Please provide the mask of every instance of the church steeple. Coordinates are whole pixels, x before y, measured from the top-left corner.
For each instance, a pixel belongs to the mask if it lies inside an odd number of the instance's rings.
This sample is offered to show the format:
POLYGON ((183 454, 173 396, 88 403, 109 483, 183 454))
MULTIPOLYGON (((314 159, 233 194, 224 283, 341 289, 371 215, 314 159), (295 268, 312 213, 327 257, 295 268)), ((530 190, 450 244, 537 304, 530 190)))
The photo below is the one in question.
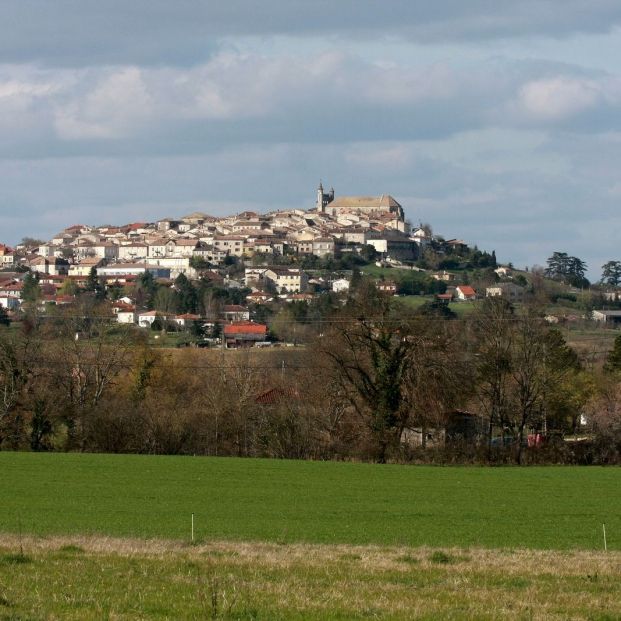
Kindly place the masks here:
POLYGON ((327 204, 334 200, 334 190, 332 187, 328 193, 324 193, 324 189, 321 180, 317 189, 316 208, 318 212, 325 212, 325 208, 327 204))

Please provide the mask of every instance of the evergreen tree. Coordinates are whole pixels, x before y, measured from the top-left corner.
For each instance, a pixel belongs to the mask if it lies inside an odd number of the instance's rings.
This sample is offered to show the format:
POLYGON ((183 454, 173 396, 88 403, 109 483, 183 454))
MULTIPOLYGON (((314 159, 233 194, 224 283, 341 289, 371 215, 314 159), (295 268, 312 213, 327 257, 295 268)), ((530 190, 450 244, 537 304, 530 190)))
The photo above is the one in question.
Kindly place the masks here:
POLYGON ((40 299, 42 294, 40 285, 39 284, 38 276, 30 272, 25 277, 23 281, 22 295, 22 299, 25 303, 32 304, 36 303, 40 299))
POLYGON ((98 277, 97 269, 94 267, 92 267, 89 273, 85 286, 86 291, 94 293, 96 299, 101 300, 105 298, 105 287, 102 283, 98 277))
POLYGON ((586 278, 587 264, 579 258, 571 256, 563 252, 554 252, 552 256, 547 259, 547 267, 544 274, 548 277, 576 287, 588 287, 590 283, 586 278))
POLYGON ((176 278, 174 286, 176 293, 178 311, 181 313, 196 313, 198 305, 198 299, 197 290, 184 274, 181 274, 176 278))
POLYGON ((434 300, 426 302, 418 309, 418 314, 428 317, 432 317, 448 319, 455 319, 457 316, 455 312, 451 309, 447 303, 436 298, 434 300))
POLYGON ((158 288, 152 273, 149 271, 145 271, 138 277, 135 288, 136 303, 140 306, 144 306, 149 309, 153 308, 153 299, 158 288))
POLYGON ((602 266, 602 277, 600 283, 609 285, 617 287, 621 282, 621 261, 609 261, 602 266))
POLYGON ((621 334, 615 338, 613 349, 609 353, 604 368, 608 372, 613 372, 621 370, 621 334))
POLYGON ((360 286, 362 282, 362 275, 359 269, 355 267, 352 272, 352 277, 350 281, 350 285, 349 289, 350 293, 355 292, 360 286))

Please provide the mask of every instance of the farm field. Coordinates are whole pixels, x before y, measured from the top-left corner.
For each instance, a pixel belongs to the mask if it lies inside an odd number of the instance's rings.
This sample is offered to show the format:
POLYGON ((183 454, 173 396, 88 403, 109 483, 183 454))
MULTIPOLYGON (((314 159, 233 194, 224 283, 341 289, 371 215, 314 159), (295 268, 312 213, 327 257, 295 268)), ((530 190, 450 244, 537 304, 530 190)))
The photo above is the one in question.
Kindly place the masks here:
POLYGON ((59 535, 92 535, 189 540, 191 513, 195 515, 196 541, 259 541, 285 543, 301 542, 331 544, 598 550, 602 549, 602 523, 606 523, 609 550, 621 550, 621 470, 617 468, 571 467, 494 468, 411 466, 221 458, 119 455, 16 453, 0 452, 0 533, 22 533, 40 536, 59 535))
POLYGON ((137 619, 324 620, 387 619, 398 621, 417 619, 557 619, 611 620, 621 617, 620 553, 564 552, 420 548, 371 546, 216 542, 192 546, 180 542, 78 537, 22 538, 5 536, 0 542, 0 619, 21 619, 137 619))

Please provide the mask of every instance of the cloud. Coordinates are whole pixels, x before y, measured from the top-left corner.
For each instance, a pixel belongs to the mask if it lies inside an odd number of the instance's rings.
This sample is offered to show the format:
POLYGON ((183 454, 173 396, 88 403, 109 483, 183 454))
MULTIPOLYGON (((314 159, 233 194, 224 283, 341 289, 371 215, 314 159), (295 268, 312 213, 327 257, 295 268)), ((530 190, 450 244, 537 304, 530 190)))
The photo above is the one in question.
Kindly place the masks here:
POLYGON ((119 138, 135 132, 149 120, 156 104, 148 91, 139 69, 135 67, 126 67, 112 73, 100 79, 94 88, 81 97, 76 97, 70 102, 64 102, 56 106, 55 127, 60 138, 69 140, 91 138, 100 139, 119 138))
POLYGON ((449 61, 412 65, 405 62, 380 63, 333 49, 311 54, 281 56, 226 51, 195 67, 144 67, 134 66, 75 68, 0 67, 0 156, 34 157, 62 155, 166 154, 206 152, 233 144, 256 143, 394 141, 436 139, 488 127, 553 129, 561 123, 564 131, 607 131, 621 125, 621 77, 556 63, 497 59, 464 67, 449 61))
POLYGON ((51 66, 74 66, 122 64, 194 64, 202 62, 211 56, 221 40, 252 36, 265 37, 281 35, 380 40, 390 36, 423 43, 490 40, 521 37, 564 37, 579 33, 605 33, 621 24, 621 6, 617 0, 497 0, 493 2, 486 0, 369 0, 362 5, 358 0, 314 0, 283 0, 208 2, 200 0, 100 0, 4 0, 0 5, 0 58, 13 63, 34 62, 51 66))
POLYGON ((590 80, 562 77, 531 81, 521 87, 519 95, 521 103, 526 113, 536 120, 552 121, 563 120, 568 118, 595 106, 602 98, 602 92, 599 84, 594 80, 590 80))

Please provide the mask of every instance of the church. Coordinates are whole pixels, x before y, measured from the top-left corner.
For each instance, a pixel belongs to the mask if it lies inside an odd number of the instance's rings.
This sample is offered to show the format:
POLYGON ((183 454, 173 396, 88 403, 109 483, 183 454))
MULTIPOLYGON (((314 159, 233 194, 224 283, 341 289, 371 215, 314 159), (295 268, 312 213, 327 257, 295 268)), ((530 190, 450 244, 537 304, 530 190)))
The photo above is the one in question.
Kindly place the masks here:
POLYGON ((383 194, 379 196, 350 196, 336 197, 333 187, 326 193, 321 182, 317 188, 316 209, 318 213, 324 213, 336 217, 347 214, 351 214, 385 221, 388 227, 404 231, 404 211, 401 205, 391 195, 383 194))

